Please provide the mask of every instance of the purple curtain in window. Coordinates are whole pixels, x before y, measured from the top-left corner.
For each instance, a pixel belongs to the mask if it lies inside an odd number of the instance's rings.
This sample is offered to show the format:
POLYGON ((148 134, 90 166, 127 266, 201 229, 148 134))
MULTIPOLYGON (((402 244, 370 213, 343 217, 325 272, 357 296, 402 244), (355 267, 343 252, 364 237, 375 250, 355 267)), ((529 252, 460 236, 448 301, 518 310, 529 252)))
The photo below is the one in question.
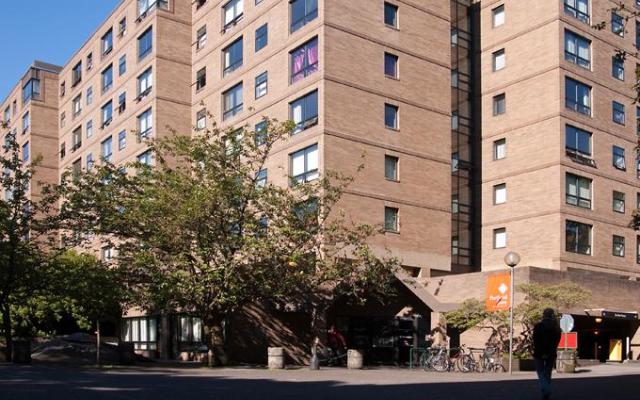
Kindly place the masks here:
POLYGON ((302 79, 312 73, 318 71, 318 42, 316 38, 314 40, 302 46, 291 53, 292 61, 292 84, 302 79))
POLYGON ((304 73, 302 73, 304 68, 305 62, 305 47, 300 48, 295 50, 292 54, 292 64, 293 62, 292 71, 292 82, 296 82, 304 77, 304 73))

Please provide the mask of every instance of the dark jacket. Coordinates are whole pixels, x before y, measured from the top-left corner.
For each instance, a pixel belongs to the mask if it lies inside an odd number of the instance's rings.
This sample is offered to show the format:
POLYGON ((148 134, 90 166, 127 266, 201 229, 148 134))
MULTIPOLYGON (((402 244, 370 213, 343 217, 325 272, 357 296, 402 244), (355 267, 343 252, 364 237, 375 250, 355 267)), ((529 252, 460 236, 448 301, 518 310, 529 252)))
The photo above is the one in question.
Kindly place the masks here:
POLYGON ((557 347, 561 337, 561 331, 558 322, 553 319, 543 319, 540 323, 536 324, 534 328, 533 338, 534 354, 533 354, 535 358, 555 358, 557 355, 557 347))

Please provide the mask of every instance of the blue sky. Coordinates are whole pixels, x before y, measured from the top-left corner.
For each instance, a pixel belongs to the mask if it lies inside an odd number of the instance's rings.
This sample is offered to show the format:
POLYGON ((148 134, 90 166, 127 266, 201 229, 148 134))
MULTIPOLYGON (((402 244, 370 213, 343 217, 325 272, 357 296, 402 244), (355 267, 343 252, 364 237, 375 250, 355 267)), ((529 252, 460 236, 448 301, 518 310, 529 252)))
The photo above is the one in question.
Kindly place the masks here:
POLYGON ((0 102, 4 99, 35 59, 59 65, 65 64, 71 56, 97 28, 121 0, 58 0, 54 1, 40 0, 4 0, 0 14, 0 36, 2 40, 0 60, 0 102))

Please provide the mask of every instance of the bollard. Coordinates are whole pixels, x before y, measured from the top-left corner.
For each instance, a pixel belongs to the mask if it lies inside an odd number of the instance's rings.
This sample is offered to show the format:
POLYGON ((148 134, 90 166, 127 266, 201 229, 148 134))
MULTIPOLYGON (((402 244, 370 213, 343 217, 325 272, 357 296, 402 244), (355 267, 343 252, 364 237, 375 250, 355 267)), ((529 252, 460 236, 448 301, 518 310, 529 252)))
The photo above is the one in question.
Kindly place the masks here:
POLYGON ((284 349, 281 347, 268 347, 268 369, 284 369, 284 349))
POLYGON ((347 365, 348 369, 362 369, 363 367, 363 355, 361 351, 353 349, 349 349, 347 353, 347 365))

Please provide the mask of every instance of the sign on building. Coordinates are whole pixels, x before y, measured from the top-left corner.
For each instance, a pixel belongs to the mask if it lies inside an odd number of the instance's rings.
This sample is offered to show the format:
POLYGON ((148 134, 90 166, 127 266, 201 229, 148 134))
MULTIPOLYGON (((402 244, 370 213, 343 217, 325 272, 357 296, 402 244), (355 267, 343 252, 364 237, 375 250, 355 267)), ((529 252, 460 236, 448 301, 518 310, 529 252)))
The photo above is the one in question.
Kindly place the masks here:
POLYGON ((505 310, 509 310, 510 298, 510 273, 502 273, 504 274, 492 275, 487 278, 486 297, 486 310, 490 312, 505 310))

